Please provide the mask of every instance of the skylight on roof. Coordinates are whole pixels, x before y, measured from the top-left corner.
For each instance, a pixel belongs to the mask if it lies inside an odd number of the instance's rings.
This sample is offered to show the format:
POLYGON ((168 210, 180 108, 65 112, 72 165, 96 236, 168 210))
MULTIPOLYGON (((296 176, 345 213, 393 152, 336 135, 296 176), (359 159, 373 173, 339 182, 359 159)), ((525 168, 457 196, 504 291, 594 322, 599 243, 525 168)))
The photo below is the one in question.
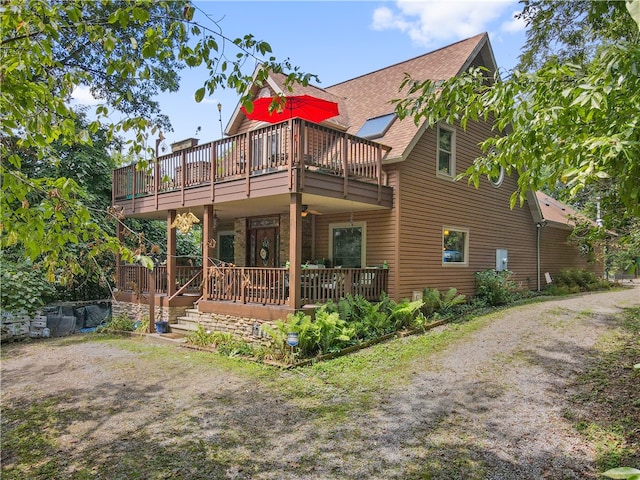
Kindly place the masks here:
POLYGON ((356 136, 369 139, 377 138, 383 136, 390 127, 396 118, 396 112, 377 117, 368 119, 356 134, 356 136))

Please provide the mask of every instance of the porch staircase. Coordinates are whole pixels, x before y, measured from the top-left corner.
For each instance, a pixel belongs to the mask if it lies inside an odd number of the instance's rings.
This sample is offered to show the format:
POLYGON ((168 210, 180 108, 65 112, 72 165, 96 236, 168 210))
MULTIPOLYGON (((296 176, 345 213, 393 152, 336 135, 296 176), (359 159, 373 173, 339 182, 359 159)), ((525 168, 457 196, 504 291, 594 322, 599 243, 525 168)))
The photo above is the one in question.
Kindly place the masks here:
POLYGON ((185 309, 185 315, 183 316, 177 317, 177 322, 169 324, 170 332, 172 333, 184 335, 185 337, 190 333, 196 331, 199 324, 202 324, 206 329, 207 327, 206 316, 203 316, 196 308, 185 309))

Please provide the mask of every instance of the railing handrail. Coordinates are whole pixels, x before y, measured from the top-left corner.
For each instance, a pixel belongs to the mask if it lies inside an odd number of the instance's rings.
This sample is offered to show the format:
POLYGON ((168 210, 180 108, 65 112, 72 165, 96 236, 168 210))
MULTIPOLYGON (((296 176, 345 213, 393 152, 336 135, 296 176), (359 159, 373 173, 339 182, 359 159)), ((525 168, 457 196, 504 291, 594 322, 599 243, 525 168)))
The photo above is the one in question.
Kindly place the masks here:
POLYGON ((175 293, 168 298, 169 303, 173 298, 177 296, 182 294, 187 287, 199 277, 203 274, 201 269, 199 272, 194 275, 194 276, 178 289, 175 293))

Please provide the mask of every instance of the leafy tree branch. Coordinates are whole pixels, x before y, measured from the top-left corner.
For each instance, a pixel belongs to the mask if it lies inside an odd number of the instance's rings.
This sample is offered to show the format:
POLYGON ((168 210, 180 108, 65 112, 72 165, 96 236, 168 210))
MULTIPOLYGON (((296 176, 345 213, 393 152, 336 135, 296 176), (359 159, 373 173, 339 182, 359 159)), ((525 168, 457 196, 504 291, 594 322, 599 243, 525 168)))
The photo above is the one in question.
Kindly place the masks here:
POLYGON ((123 0, 91 2, 77 0, 9 0, 2 4, 0 51, 0 113, 0 179, 3 185, 0 200, 0 248, 14 250, 19 247, 25 256, 43 267, 51 280, 79 274, 87 264, 77 257, 96 257, 115 252, 125 253, 122 247, 95 215, 96 207, 85 203, 92 182, 78 183, 49 169, 51 177, 32 177, 36 170, 47 171, 46 165, 55 165, 63 147, 72 152, 76 146, 91 146, 102 134, 108 146, 118 142, 118 135, 127 132, 134 138, 127 143, 132 155, 150 158, 153 154, 146 146, 147 138, 159 129, 170 130, 171 126, 155 98, 158 93, 178 91, 179 71, 187 67, 205 66, 211 74, 202 87, 193 93, 198 102, 218 88, 233 88, 248 102, 247 88, 255 73, 244 69, 257 64, 257 81, 265 81, 269 71, 284 72, 288 77, 288 84, 307 82, 316 76, 301 72, 287 61, 281 62, 271 55, 270 45, 248 34, 235 39, 223 35, 219 24, 213 29, 195 20, 196 8, 184 1, 123 0), (77 111, 70 103, 74 89, 85 86, 100 101, 92 121, 81 121, 77 111))

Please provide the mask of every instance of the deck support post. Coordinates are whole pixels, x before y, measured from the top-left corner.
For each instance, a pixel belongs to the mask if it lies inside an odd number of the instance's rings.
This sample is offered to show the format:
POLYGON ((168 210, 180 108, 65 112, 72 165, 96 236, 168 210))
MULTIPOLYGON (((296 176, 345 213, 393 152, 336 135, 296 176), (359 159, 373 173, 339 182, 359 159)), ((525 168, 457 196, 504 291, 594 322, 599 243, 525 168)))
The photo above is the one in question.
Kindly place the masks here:
MULTIPOLYGON (((125 288, 125 283, 123 278, 121 265, 122 263, 122 258, 121 254, 117 251, 115 260, 116 264, 115 271, 116 269, 116 284, 117 288, 121 290, 125 288)), ((116 237, 120 245, 124 245, 124 229, 122 221, 116 218, 116 237)))
POLYGON ((149 290, 149 333, 155 333, 155 311, 156 291, 155 287, 156 283, 156 272, 155 268, 152 270, 147 270, 149 290))
POLYGON ((177 264, 176 259, 176 246, 177 242, 176 233, 176 228, 172 226, 176 218, 176 210, 168 210, 167 213, 167 296, 170 297, 176 292, 177 264))
POLYGON ((297 310, 301 308, 301 291, 300 286, 302 255, 302 195, 299 193, 290 193, 290 223, 289 266, 289 305, 292 309, 297 310))
POLYGON ((206 300, 208 293, 208 275, 209 259, 213 254, 213 249, 212 245, 215 245, 215 234, 216 236, 214 221, 214 215, 213 205, 205 205, 203 212, 202 235, 202 270, 203 285, 204 285, 202 294, 206 300))

